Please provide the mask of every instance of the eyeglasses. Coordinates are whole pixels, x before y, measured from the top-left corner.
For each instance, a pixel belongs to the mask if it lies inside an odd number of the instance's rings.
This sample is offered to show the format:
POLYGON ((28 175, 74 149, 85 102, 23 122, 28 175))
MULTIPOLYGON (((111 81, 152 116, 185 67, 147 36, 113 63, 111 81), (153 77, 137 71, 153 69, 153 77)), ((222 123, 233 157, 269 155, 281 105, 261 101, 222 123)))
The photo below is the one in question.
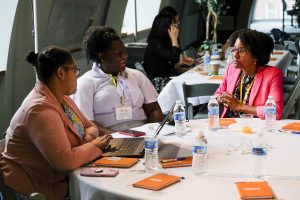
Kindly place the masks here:
POLYGON ((80 68, 79 68, 75 66, 76 67, 66 66, 61 66, 65 69, 72 69, 75 73, 77 77, 80 73, 80 68))
POLYGON ((233 54, 237 52, 238 52, 240 56, 245 56, 248 52, 248 50, 244 48, 232 48, 231 50, 231 54, 233 54))

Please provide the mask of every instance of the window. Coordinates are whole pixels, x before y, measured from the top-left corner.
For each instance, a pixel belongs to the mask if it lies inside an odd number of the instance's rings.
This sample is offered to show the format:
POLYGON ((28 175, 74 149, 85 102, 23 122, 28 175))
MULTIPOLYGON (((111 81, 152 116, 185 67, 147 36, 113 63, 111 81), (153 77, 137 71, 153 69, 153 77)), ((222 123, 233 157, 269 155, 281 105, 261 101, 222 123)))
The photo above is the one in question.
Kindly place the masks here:
MULTIPOLYGON (((253 29, 267 33, 270 33, 270 30, 273 28, 283 29, 283 21, 282 23, 283 15, 283 5, 282 0, 255 0, 254 3, 252 15, 250 18, 250 28, 253 29)), ((285 12, 284 10, 284 31, 290 33, 299 32, 296 27, 297 25, 295 27, 295 19, 294 22, 294 26, 291 26, 291 16, 287 14, 287 10, 291 10, 295 0, 285 0, 287 7, 285 12)))
POLYGON ((135 14, 134 1, 136 1, 137 19, 137 31, 140 31, 145 30, 151 28, 154 17, 156 16, 159 11, 161 0, 150 0, 152 1, 146 0, 128 0, 123 21, 123 24, 121 32, 125 34, 131 34, 135 32, 135 14))

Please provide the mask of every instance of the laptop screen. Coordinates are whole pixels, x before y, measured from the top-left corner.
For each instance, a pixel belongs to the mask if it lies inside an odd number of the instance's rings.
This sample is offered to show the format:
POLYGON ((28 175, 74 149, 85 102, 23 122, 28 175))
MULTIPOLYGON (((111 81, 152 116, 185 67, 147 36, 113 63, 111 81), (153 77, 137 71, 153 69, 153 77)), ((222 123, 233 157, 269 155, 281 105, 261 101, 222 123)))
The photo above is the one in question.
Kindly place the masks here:
POLYGON ((173 113, 173 111, 175 104, 170 108, 170 109, 165 117, 156 130, 154 136, 152 137, 156 138, 159 134, 163 127, 166 123, 169 118, 173 113))

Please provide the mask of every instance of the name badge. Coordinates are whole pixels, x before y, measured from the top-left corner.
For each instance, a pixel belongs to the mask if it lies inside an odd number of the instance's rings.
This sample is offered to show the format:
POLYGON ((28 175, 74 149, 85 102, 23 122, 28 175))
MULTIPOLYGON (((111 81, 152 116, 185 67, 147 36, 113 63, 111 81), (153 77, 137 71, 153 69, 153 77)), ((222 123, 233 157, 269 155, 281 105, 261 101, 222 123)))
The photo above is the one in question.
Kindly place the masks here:
POLYGON ((132 107, 130 105, 126 104, 117 104, 116 106, 115 104, 116 118, 118 120, 125 120, 134 118, 132 116, 132 107))

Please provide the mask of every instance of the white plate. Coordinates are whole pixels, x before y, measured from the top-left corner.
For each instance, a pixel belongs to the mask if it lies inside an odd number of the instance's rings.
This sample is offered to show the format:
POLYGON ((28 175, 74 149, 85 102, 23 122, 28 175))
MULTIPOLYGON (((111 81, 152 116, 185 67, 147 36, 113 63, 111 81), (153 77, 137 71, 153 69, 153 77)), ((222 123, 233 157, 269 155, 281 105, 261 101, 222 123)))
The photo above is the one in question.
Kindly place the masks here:
MULTIPOLYGON (((236 131, 242 133, 246 135, 248 135, 247 133, 243 133, 242 130, 242 125, 238 123, 234 123, 232 124, 231 124, 228 126, 230 130, 236 131)), ((248 125, 252 130, 253 131, 252 134, 255 133, 256 133, 260 130, 259 129, 258 127, 254 127, 250 125, 248 125)), ((249 135, 251 135, 250 133, 249 135)))

